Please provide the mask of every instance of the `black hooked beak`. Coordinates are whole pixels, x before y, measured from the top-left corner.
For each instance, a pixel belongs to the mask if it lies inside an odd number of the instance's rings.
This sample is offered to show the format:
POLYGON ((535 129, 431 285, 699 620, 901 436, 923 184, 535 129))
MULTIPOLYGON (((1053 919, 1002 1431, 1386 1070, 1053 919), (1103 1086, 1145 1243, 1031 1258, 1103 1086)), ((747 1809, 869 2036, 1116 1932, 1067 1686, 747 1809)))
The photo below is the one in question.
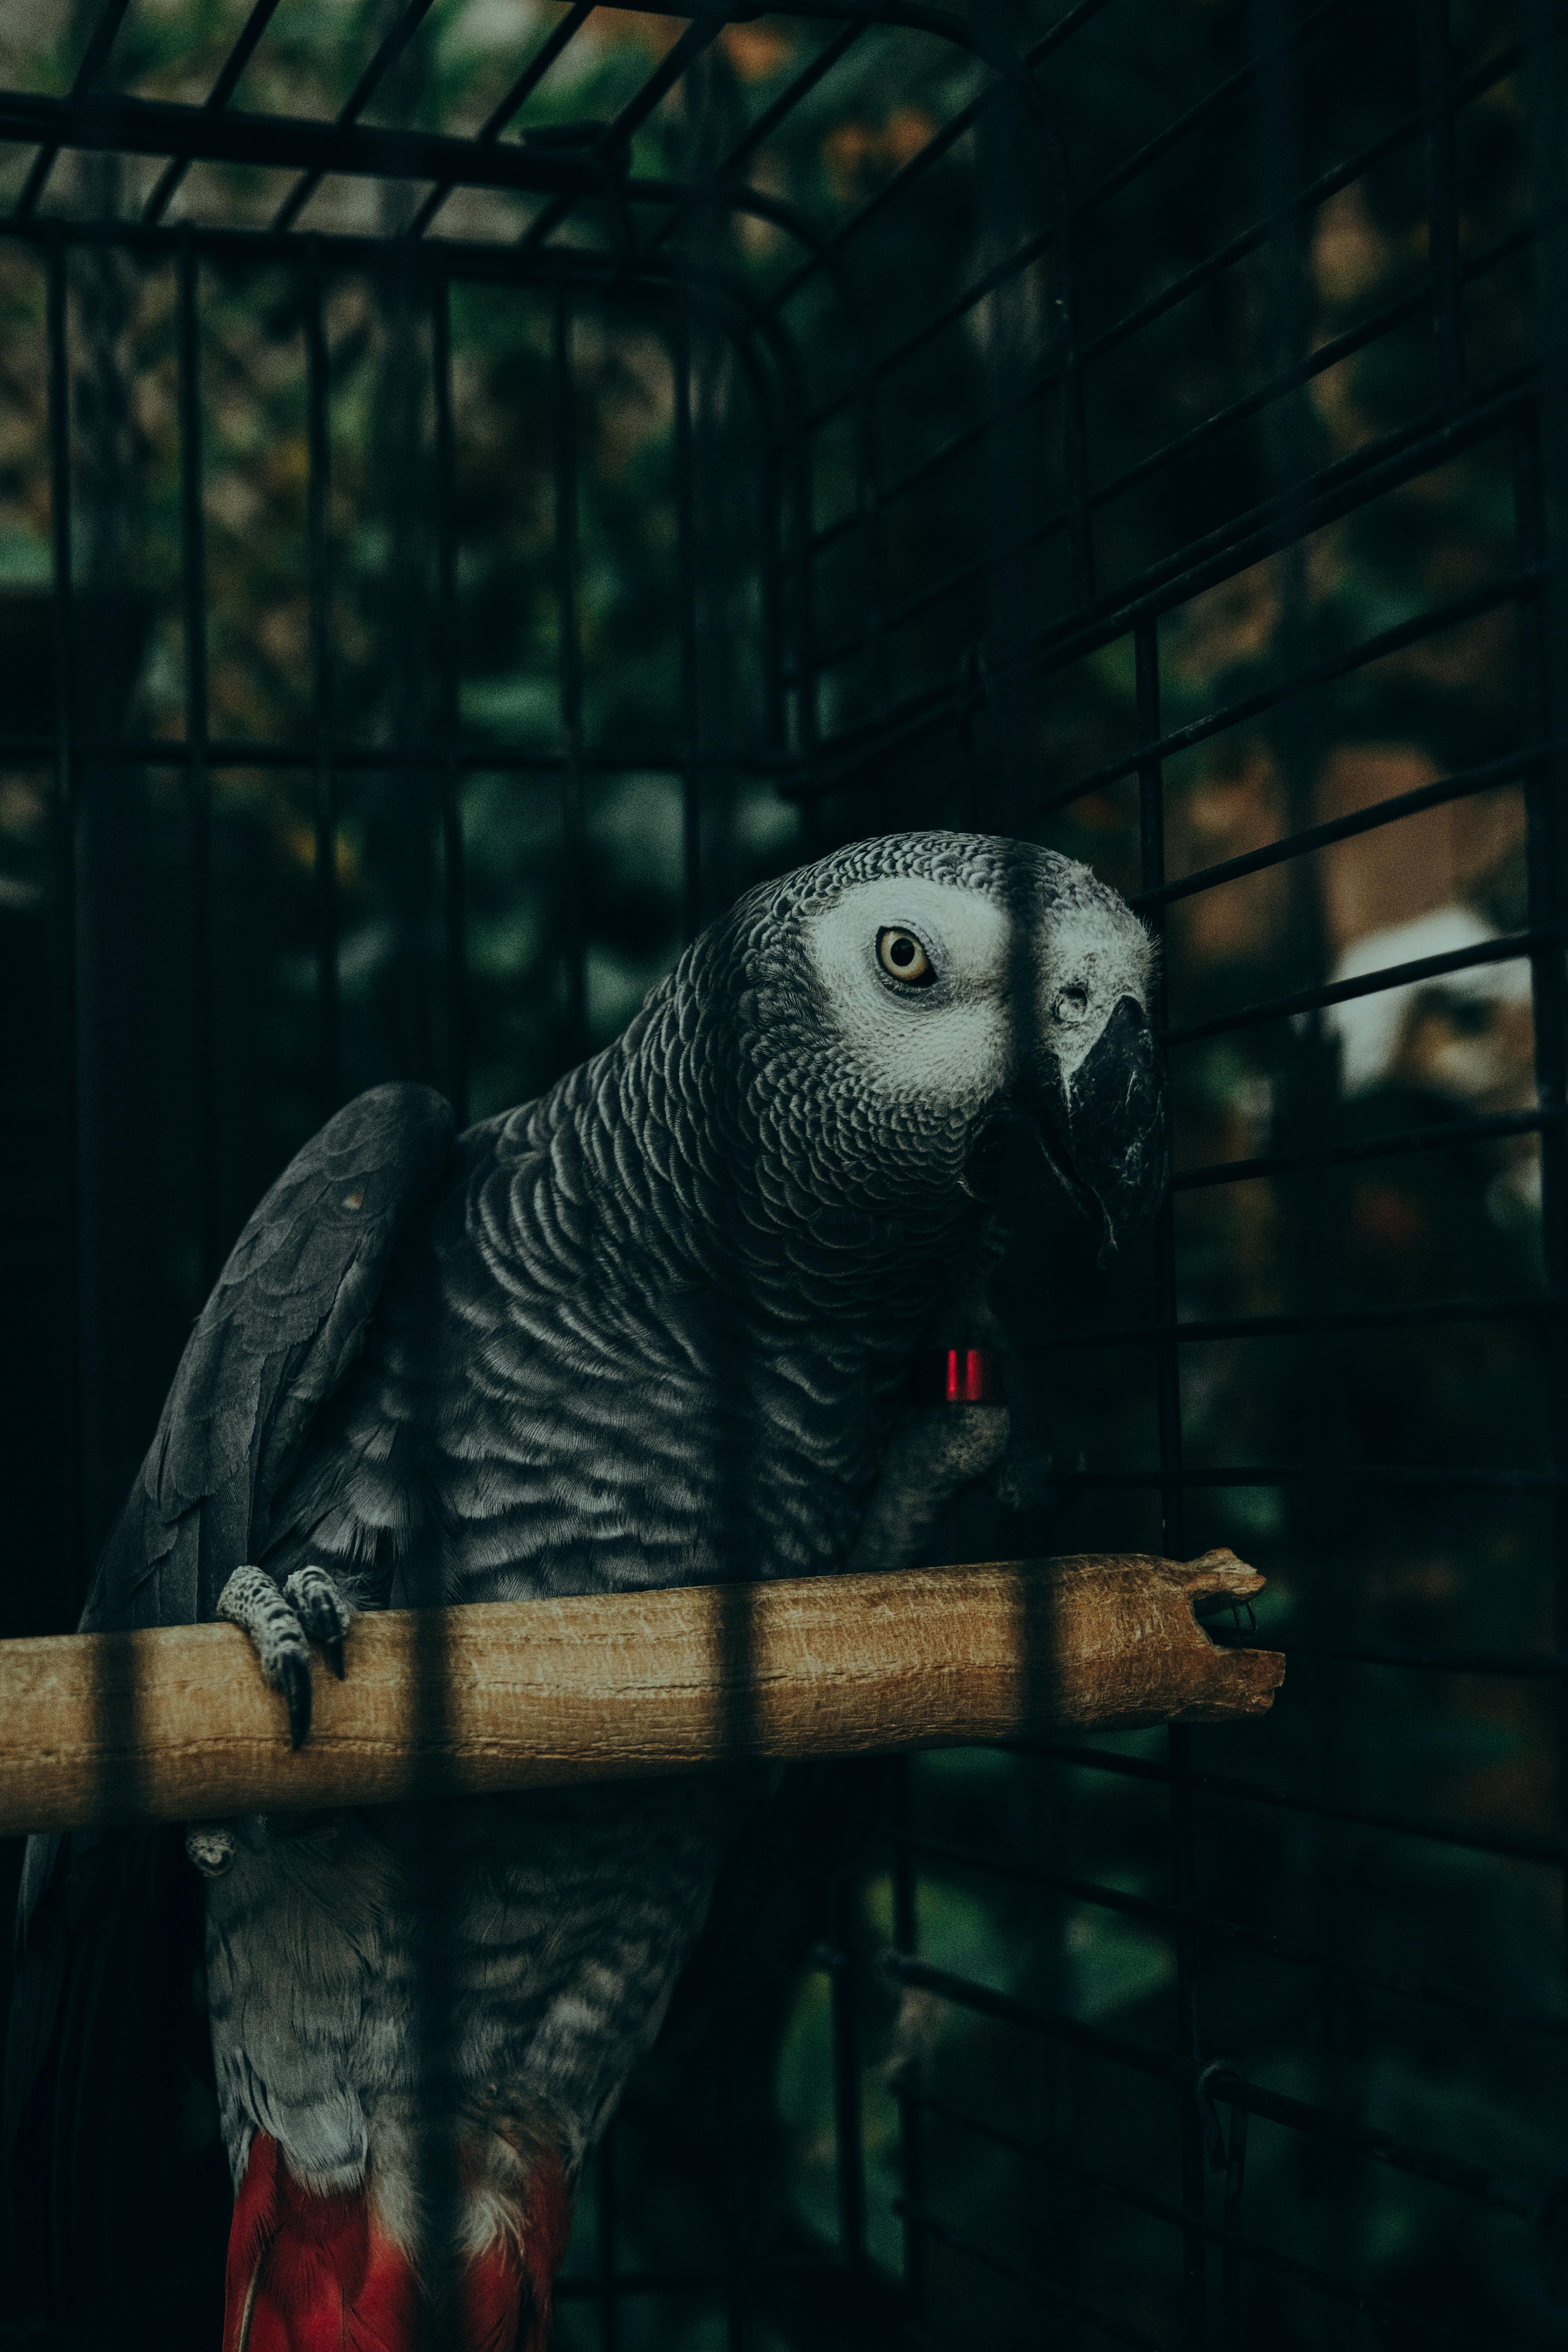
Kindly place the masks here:
POLYGON ((1023 1178, 1037 1200, 1041 1157, 1068 1202, 1102 1232, 1101 1263, 1148 1224, 1163 1193, 1168 1171, 1160 1055, 1145 1013, 1131 997, 1122 996, 1089 1054, 1064 1082, 1054 1073, 1024 1082, 979 1141, 971 1173, 975 1191, 994 1198, 1023 1178))

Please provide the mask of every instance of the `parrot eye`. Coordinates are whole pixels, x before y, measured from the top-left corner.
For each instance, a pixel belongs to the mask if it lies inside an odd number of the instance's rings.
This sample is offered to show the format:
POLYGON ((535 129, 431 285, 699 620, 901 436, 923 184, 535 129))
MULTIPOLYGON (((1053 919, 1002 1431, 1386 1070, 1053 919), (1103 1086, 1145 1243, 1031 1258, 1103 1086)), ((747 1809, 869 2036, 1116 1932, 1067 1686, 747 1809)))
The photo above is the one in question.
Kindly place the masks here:
POLYGON ((897 927, 885 927, 878 932, 877 951, 879 966, 891 978, 910 986, 929 986, 937 975, 920 940, 909 930, 897 927))
POLYGON ((1066 989, 1058 999, 1053 1008, 1056 1019, 1066 1025, 1078 1025, 1087 1017, 1089 1007, 1088 992, 1080 986, 1075 985, 1066 989))

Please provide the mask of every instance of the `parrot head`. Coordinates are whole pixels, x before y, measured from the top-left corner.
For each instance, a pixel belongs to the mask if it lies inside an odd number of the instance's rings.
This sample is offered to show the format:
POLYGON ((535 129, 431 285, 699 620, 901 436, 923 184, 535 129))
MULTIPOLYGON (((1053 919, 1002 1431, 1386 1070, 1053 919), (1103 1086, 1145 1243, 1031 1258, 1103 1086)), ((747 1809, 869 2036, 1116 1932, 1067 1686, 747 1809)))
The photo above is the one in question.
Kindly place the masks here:
POLYGON ((1014 1202, 1052 1200, 1089 1224, 1105 1253, 1146 1224, 1163 1192, 1166 1165, 1161 1065, 1151 1023, 1152 940, 1125 901, 1078 862, 1022 842, 948 832, 918 832, 859 842, 748 895, 729 918, 742 968, 748 1105, 774 1159, 808 1173, 812 1195, 908 1221, 924 1203, 983 1202, 1012 1217, 1014 1202))

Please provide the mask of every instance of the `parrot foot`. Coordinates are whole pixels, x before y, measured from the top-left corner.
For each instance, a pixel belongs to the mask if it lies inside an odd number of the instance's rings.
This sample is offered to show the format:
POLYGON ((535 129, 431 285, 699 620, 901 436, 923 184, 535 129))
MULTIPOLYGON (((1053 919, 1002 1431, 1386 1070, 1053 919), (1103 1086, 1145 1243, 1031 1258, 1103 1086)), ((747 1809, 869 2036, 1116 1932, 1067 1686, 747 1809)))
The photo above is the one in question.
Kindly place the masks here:
POLYGON ((266 1680, 283 1696, 287 1708, 292 1746, 299 1748, 309 1733, 310 1717, 310 1642, 314 1640, 321 1648, 330 1670, 341 1680, 344 1673, 342 1643, 353 1612, 331 1577, 318 1566, 308 1565, 291 1574, 281 1590, 261 1569, 247 1564, 235 1569, 219 1595, 216 1615, 239 1626, 252 1643, 266 1680))
POLYGON ((208 1878, 223 1876, 231 1868, 238 1843, 233 1831, 225 1822, 188 1823, 184 1834, 184 1847, 187 1857, 200 1874, 208 1878))
POLYGON ((343 1641, 354 1612, 329 1574, 318 1566, 309 1563, 288 1577, 283 1589, 308 1636, 320 1646, 330 1670, 339 1681, 344 1678, 343 1641))

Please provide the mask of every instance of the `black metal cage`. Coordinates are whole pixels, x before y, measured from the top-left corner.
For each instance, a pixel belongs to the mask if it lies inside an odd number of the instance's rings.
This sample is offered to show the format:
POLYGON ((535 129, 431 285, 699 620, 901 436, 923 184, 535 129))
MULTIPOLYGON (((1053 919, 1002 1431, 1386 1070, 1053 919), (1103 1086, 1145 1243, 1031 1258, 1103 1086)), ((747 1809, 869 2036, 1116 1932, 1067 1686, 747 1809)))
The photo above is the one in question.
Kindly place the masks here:
POLYGON ((1563 1717, 1568 1239, 1561 835, 1565 260, 1561 14, 1546 0, 1180 0, 845 5, 660 16, 629 7, 62 4, 0 32, 0 831, 6 1121, 8 1632, 67 1627, 194 1310, 235 1230, 287 1153, 351 1091, 393 1073, 429 1077, 468 1112, 521 1097, 612 1033, 679 941, 754 876, 856 835, 937 821, 1031 835, 1089 858, 1161 933, 1178 1173, 1147 1264, 1017 1298, 1061 1406, 1053 1496, 1011 1528, 959 1515, 951 1550, 1238 1548, 1270 1574, 1264 1624, 1291 1678, 1268 1724, 1028 1747, 851 1775, 877 1860, 826 1845, 819 1809, 763 1909, 738 1900, 600 2159, 562 2293, 567 2345, 1549 2343, 1564 2325, 1563 1717))

